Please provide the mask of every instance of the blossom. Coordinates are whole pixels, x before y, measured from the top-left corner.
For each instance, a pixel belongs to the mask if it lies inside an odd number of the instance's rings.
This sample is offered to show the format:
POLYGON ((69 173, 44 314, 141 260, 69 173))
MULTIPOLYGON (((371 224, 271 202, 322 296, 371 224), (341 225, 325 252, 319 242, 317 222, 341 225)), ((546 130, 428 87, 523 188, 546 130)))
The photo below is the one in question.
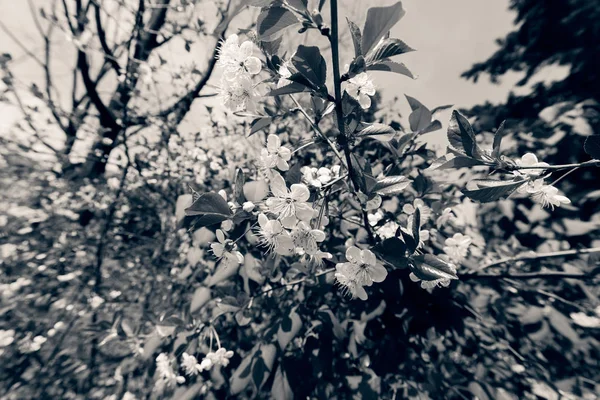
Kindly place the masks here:
POLYGON ((215 256, 219 259, 223 259, 231 265, 236 265, 241 263, 245 260, 241 252, 237 251, 237 247, 235 243, 230 239, 226 239, 222 230, 218 229, 216 232, 216 235, 218 242, 211 243, 211 248, 215 256))
MULTIPOLYGON (((536 155, 532 153, 527 153, 522 156, 520 160, 516 160, 517 166, 522 167, 547 167, 550 165, 544 162, 539 162, 536 155)), ((539 176, 543 171, 543 169, 523 169, 515 172, 516 175, 520 175, 539 176)))
POLYGON ((445 239, 445 245, 443 249, 450 259, 458 262, 462 260, 467 256, 468 248, 472 241, 471 237, 464 235, 460 233, 455 233, 453 237, 445 239))
POLYGON ((8 330, 2 330, 4 329, 0 330, 0 348, 6 347, 13 343, 14 342, 15 330, 12 329, 8 330))
POLYGON ((293 231, 291 235, 293 242, 296 248, 300 248, 305 253, 312 256, 316 254, 319 250, 318 243, 319 243, 325 240, 325 233, 318 229, 312 229, 307 223, 300 221, 296 227, 293 231))
POLYGON ((439 228, 444 225, 451 220, 455 218, 453 214, 453 210, 449 207, 448 207, 443 210, 441 215, 436 219, 436 226, 439 228))
POLYGON ((302 176, 303 181, 310 186, 321 188, 325 184, 331 181, 333 177, 339 173, 339 166, 335 166, 331 169, 324 167, 318 168, 305 166, 301 168, 302 176))
POLYGON ((218 54, 218 64, 223 70, 223 76, 228 81, 234 81, 241 77, 256 75, 261 71, 262 65, 260 60, 256 57, 252 56, 253 50, 253 44, 249 41, 245 41, 240 46, 238 35, 232 34, 223 42, 218 54))
POLYGON ((195 356, 187 354, 185 351, 182 355, 182 360, 181 365, 186 375, 190 376, 197 375, 201 371, 200 366, 195 356))
POLYGON ((19 343, 19 350, 23 353, 30 353, 39 351, 41 347, 47 340, 44 336, 39 336, 41 335, 36 336, 31 340, 31 333, 28 333, 19 343))
POLYGON ((260 228, 258 233, 261 238, 261 243, 266 246, 269 252, 271 251, 281 255, 290 255, 294 253, 294 243, 288 232, 283 227, 280 221, 276 220, 270 220, 265 214, 261 213, 258 217, 258 221, 260 228))
POLYGON ((451 279, 441 278, 440 278, 433 280, 422 280, 418 277, 412 272, 411 272, 409 276, 409 277, 413 282, 417 282, 421 281, 421 287, 424 289, 430 289, 436 287, 436 286, 447 287, 450 285, 451 279))
POLYGON ((218 88, 218 92, 222 102, 225 107, 232 111, 255 110, 255 102, 256 92, 252 82, 247 76, 242 76, 234 81, 230 81, 226 79, 222 79, 219 87, 218 88))
POLYGON ((576 313, 571 313, 570 316, 576 324, 582 327, 589 328, 600 328, 600 317, 594 316, 590 316, 582 312, 578 312, 576 313))
POLYGON ((563 204, 570 204, 571 202, 566 196, 560 195, 558 189, 551 185, 546 185, 543 179, 537 179, 534 181, 530 181, 519 187, 517 191, 521 193, 528 193, 532 199, 544 207, 550 206, 553 210, 555 206, 559 207, 563 204))
POLYGON ((156 372, 160 378, 155 382, 155 386, 158 391, 163 391, 167 387, 174 386, 179 383, 180 384, 185 382, 185 378, 182 376, 177 376, 171 365, 171 361, 166 353, 162 353, 157 356, 156 361, 156 372))
POLYGON ((347 263, 336 264, 336 270, 335 277, 337 281, 343 289, 343 294, 350 294, 353 299, 358 298, 362 300, 367 300, 368 296, 363 286, 359 284, 354 273, 354 270, 351 264, 347 263))
POLYGON ((310 197, 310 193, 307 187, 303 184, 293 184, 289 191, 284 180, 278 173, 272 179, 270 185, 273 197, 269 197, 266 201, 266 205, 270 212, 278 216, 284 228, 293 228, 298 220, 307 221, 311 221, 313 214, 313 210, 311 206, 306 203, 310 197))
POLYGON ((287 85, 293 83, 287 78, 291 77, 292 73, 289 69, 289 64, 290 66, 289 60, 285 62, 281 63, 279 69, 278 68, 278 73, 280 77, 277 83, 277 88, 280 88, 287 85))
POLYGON ((402 209, 404 213, 412 216, 416 211, 417 207, 420 212, 420 221, 421 225, 425 223, 428 220, 432 213, 431 209, 425 204, 423 200, 419 199, 415 199, 412 204, 408 203, 404 204, 402 209))
POLYGON ((277 167, 280 171, 285 171, 289 170, 289 166, 288 162, 291 158, 291 150, 281 145, 280 139, 277 135, 269 134, 267 140, 267 147, 262 149, 260 158, 261 164, 264 168, 271 169, 277 167))
POLYGON ((371 286, 375 282, 382 282, 387 277, 387 271, 382 265, 378 264, 374 253, 369 250, 360 250, 358 247, 352 246, 347 249, 346 254, 347 263, 338 263, 336 266, 336 277, 339 274, 343 275, 346 279, 354 282, 361 286, 371 286))
POLYGON ((358 101, 363 109, 368 109, 371 105, 371 100, 370 96, 374 96, 376 91, 375 87, 372 81, 367 73, 363 72, 355 76, 348 81, 346 88, 346 92, 352 97, 358 101))
POLYGON ((220 347, 216 352, 210 352, 205 356, 200 364, 201 371, 210 369, 213 366, 217 366, 221 365, 226 367, 230 361, 229 359, 234 355, 233 351, 229 351, 224 348, 220 347))

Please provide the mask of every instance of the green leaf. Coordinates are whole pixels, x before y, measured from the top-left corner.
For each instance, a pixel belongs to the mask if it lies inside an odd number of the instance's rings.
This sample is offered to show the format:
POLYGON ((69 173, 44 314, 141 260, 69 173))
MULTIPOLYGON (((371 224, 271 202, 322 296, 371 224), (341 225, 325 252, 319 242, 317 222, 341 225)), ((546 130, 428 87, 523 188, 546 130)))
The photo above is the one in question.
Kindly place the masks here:
POLYGON ((413 112, 419 109, 420 108, 426 108, 422 103, 415 98, 407 95, 405 93, 405 97, 407 100, 411 109, 413 112))
POLYGON ((238 202, 239 204, 243 204, 245 199, 243 193, 243 187, 245 182, 245 178, 243 170, 237 167, 234 179, 233 196, 234 200, 238 202))
POLYGON ((201 217, 195 222, 197 228, 207 226, 219 223, 229 219, 232 215, 231 209, 225 200, 218 194, 214 192, 203 193, 190 207, 185 209, 186 216, 197 216, 201 217))
POLYGON ((292 11, 280 6, 271 6, 273 7, 263 8, 257 19, 257 31, 261 40, 272 41, 282 35, 285 29, 300 22, 292 11))
POLYGON ((291 60, 291 62, 299 73, 301 74, 317 88, 321 87, 325 84, 326 78, 326 63, 320 52, 319 48, 316 46, 309 46, 299 45, 294 55, 291 60))
POLYGON ((408 265, 408 259, 406 255, 407 246, 403 241, 396 237, 392 237, 387 239, 375 246, 373 250, 378 254, 381 259, 393 265, 397 268, 406 268, 408 265))
POLYGON ((470 190, 464 189, 462 192, 471 199, 482 202, 489 202, 498 200, 503 197, 510 195, 512 192, 525 183, 525 180, 516 181, 505 181, 483 180, 475 180, 471 182, 476 185, 479 189, 470 190))
POLYGON ((593 136, 588 136, 584 144, 584 149, 586 153, 590 155, 593 159, 600 159, 600 135, 591 135, 593 136))
POLYGON ((504 132, 504 127, 505 121, 503 121, 497 129, 494 135, 492 151, 492 158, 497 159, 499 159, 500 155, 500 147, 504 132))
POLYGON ((296 82, 292 82, 292 83, 284 86, 280 88, 275 89, 271 91, 266 95, 271 96, 278 96, 288 94, 298 93, 303 92, 310 91, 310 88, 302 84, 296 82))
POLYGON ((276 1, 277 0, 246 0, 246 5, 256 7, 267 7, 271 5, 272 3, 276 1))
POLYGON ((347 22, 349 27, 353 43, 355 52, 355 58, 360 56, 363 54, 362 51, 361 43, 362 37, 360 29, 356 24, 347 18, 347 22))
POLYGON ((251 129, 249 135, 250 136, 267 127, 269 127, 273 120, 271 117, 263 117, 255 119, 251 122, 251 129))
POLYGON ((453 280, 458 279, 455 268, 449 263, 431 254, 425 254, 412 257, 411 270, 419 279, 428 281, 440 279, 449 279, 453 280))
POLYGON ((413 217, 412 230, 412 236, 417 244, 417 248, 420 241, 420 234, 421 220, 420 209, 417 207, 415 210, 413 217))
POLYGON ((372 53, 366 58, 367 64, 371 64, 381 60, 387 59, 394 56, 414 51, 413 49, 401 40, 393 38, 389 38, 384 40, 373 49, 372 53))
POLYGON ((378 140, 387 142, 394 138, 396 134, 396 132, 393 128, 388 125, 377 123, 370 125, 358 132, 357 137, 370 137, 378 140))
POLYGON ((373 7, 368 10, 364 28, 363 29, 361 45, 363 54, 368 54, 369 52, 384 36, 405 14, 401 2, 398 2, 393 5, 385 7, 373 7))
POLYGON ((413 254, 418 246, 418 242, 416 242, 412 235, 403 229, 401 229, 401 234, 406 245, 407 249, 410 254, 413 254))
POLYGON ((432 116, 431 112, 424 106, 421 106, 413 111, 409 116, 409 121, 410 127, 413 132, 417 132, 426 129, 431 124, 432 116))
POLYGON ((416 79, 412 73, 403 63, 399 63, 389 60, 383 60, 376 63, 367 66, 367 70, 385 71, 397 73, 404 75, 412 79, 416 79))
POLYGON ((286 0, 287 4, 294 8, 295 9, 301 11, 306 11, 307 9, 308 4, 308 0, 286 0))
POLYGON ((450 122, 447 135, 450 143, 456 150, 463 151, 467 156, 479 159, 481 159, 481 151, 477 144, 474 132, 467 118, 454 109, 450 122))
POLYGON ((281 400, 293 400, 294 396, 286 375, 283 370, 280 364, 276 371, 273 382, 271 390, 271 398, 281 400))
POLYGON ((432 170, 437 169, 461 168, 474 166, 485 165, 483 162, 469 157, 463 156, 456 156, 452 159, 448 159, 446 155, 434 161, 428 169, 432 170))
POLYGON ((388 195, 393 196, 399 194, 410 184, 410 180, 404 176, 391 176, 379 179, 371 191, 381 195, 388 195))
POLYGON ((258 357, 255 361, 252 368, 252 378, 254 383, 257 388, 261 387, 266 374, 268 374, 269 370, 262 357, 258 357))
POLYGON ((433 120, 428 126, 423 129, 418 131, 419 134, 423 134, 428 133, 435 131, 436 131, 442 128, 442 125, 440 121, 438 120, 433 120))

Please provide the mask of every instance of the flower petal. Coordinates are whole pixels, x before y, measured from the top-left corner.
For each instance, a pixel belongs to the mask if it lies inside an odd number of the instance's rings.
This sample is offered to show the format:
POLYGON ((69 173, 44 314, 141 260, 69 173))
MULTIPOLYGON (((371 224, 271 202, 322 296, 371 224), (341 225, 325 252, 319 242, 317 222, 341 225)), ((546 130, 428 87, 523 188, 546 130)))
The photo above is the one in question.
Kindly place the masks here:
POLYGON ((361 93, 360 92, 359 99, 359 103, 363 109, 369 109, 371 105, 371 99, 367 94, 361 93))
POLYGON ((293 184, 291 187, 291 195, 290 197, 294 200, 298 202, 305 202, 309 199, 310 195, 310 192, 306 185, 302 184, 293 184))
POLYGON ((277 174, 276 174, 272 177, 270 187, 272 192, 274 196, 281 198, 285 198, 287 197, 289 192, 288 193, 287 187, 285 181, 281 175, 277 174))
POLYGON ((225 237, 223 231, 219 229, 217 229, 216 234, 216 236, 219 242, 222 244, 225 242, 225 237))
POLYGON ((260 60, 256 57, 250 56, 252 57, 248 57, 244 62, 244 65, 247 71, 250 75, 254 75, 258 74, 261 70, 262 68, 262 64, 260 60))
POLYGON ((387 270, 383 266, 379 264, 375 264, 375 265, 369 268, 370 276, 373 282, 380 283, 378 282, 383 282, 387 276, 387 270))
POLYGON ((281 146, 281 142, 279 137, 278 136, 273 134, 269 134, 267 138, 267 150, 268 150, 270 154, 274 154, 278 151, 281 146))
POLYGON ((346 258, 349 262, 357 264, 362 262, 361 251, 358 247, 352 246, 346 250, 346 258))
POLYGON ((304 203, 298 203, 295 207, 295 214, 297 218, 303 221, 310 221, 314 215, 314 211, 312 207, 308 204, 304 203))

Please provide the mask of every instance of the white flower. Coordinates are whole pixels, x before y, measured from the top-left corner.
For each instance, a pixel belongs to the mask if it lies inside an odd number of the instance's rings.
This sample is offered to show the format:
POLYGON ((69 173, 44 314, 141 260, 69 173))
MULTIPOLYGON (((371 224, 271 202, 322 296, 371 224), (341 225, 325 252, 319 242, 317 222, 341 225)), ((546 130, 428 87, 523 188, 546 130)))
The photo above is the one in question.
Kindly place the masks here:
POLYGON ((32 340, 29 332, 19 343, 19 350, 23 353, 28 353, 35 352, 39 351, 41 347, 47 340, 44 336, 35 336, 32 340))
POLYGON ((439 228, 444 225, 449 221, 455 218, 455 217, 451 208, 449 207, 448 207, 443 210, 441 215, 436 219, 436 226, 439 228))
MULTIPOLYGON (((381 265, 377 263, 376 256, 369 250, 361 250, 354 246, 350 246, 346 252, 346 259, 349 261, 345 263, 338 263, 336 266, 336 278, 339 275, 344 278, 338 280, 341 284, 343 280, 363 286, 370 286, 375 282, 382 282, 387 277, 387 270, 381 265)), ((360 298, 360 290, 356 296, 360 298)))
POLYGON ((234 266, 240 264, 244 261, 244 257, 240 252, 236 250, 237 248, 236 244, 230 239, 226 239, 222 230, 218 229, 216 232, 216 235, 218 242, 211 243, 211 248, 214 254, 218 259, 222 259, 230 265, 234 266))
POLYGON ((233 351, 228 351, 224 348, 220 347, 216 352, 209 352, 200 364, 201 370, 208 370, 213 366, 217 366, 221 365, 226 367, 230 361, 229 359, 234 355, 233 351))
POLYGON ((417 282, 421 281, 421 287, 424 289, 430 289, 435 287, 436 286, 448 287, 451 281, 450 279, 446 279, 442 278, 433 280, 422 280, 415 275, 415 274, 411 272, 409 276, 409 277, 413 282, 417 282))
POLYGON ((389 221, 382 226, 377 229, 377 233, 381 238, 386 239, 391 238, 396 236, 396 233, 399 227, 397 223, 393 221, 389 221))
POLYGON ((273 251, 277 254, 284 255, 290 255, 294 253, 294 243, 288 232, 284 229, 279 220, 269 220, 266 215, 261 213, 258 217, 258 221, 260 228, 258 233, 261 238, 261 243, 266 246, 269 252, 273 251))
POLYGON ((325 234, 323 231, 316 229, 312 229, 307 223, 303 222, 299 222, 295 229, 292 231, 291 236, 293 240, 294 246, 301 249, 305 253, 312 256, 316 254, 319 250, 318 243, 325 241, 325 234))
POLYGON ((254 46, 251 41, 246 41, 239 45, 239 40, 238 35, 232 34, 223 42, 218 54, 218 64, 223 70, 223 76, 228 81, 234 81, 241 77, 256 75, 261 71, 262 65, 260 60, 256 57, 252 56, 254 46))
POLYGON ((186 375, 190 376, 197 375, 201 371, 200 366, 195 356, 187 354, 185 351, 182 355, 182 360, 181 365, 186 375))
POLYGON ((270 169, 277 168, 282 171, 285 171, 289 170, 288 162, 291 158, 291 150, 281 145, 280 139, 277 135, 269 134, 267 140, 267 147, 262 149, 260 160, 262 168, 270 169))
POLYGON ((317 168, 305 166, 301 168, 302 175, 303 174, 302 178, 305 183, 309 185, 317 188, 321 188, 325 184, 331 181, 335 173, 330 169, 325 167, 317 168))
POLYGON ((346 87, 346 92, 352 97, 358 101, 363 109, 368 109, 371 105, 371 100, 370 96, 374 96, 376 91, 375 87, 372 81, 366 72, 363 72, 350 79, 349 80, 346 87))
POLYGON ((9 330, 0 330, 0 348, 6 347, 13 343, 14 342, 15 330, 11 329, 9 330))
POLYGON ((582 312, 578 312, 576 313, 571 313, 570 316, 576 324, 582 327, 589 328, 600 328, 600 318, 596 316, 590 316, 582 312))
POLYGON ((130 392, 125 392, 122 398, 122 400, 136 400, 136 398, 134 394, 130 392))
POLYGON ((342 293, 351 295, 352 298, 358 298, 362 300, 367 300, 368 296, 363 286, 359 284, 354 273, 354 268, 348 263, 344 263, 336 265, 336 270, 335 277, 337 281, 343 289, 342 288, 342 293))
POLYGON ((93 309, 95 309, 101 306, 105 301, 103 298, 97 295, 94 295, 88 302, 93 309))
POLYGON ((242 208, 245 212, 252 212, 254 209, 255 208, 255 204, 254 203, 250 201, 247 201, 243 203, 242 208))
POLYGON ((256 107, 255 102, 256 92, 252 82, 247 76, 242 76, 234 81, 229 81, 225 79, 222 79, 218 91, 222 102, 225 107, 232 111, 243 111, 248 110, 253 111, 256 107))
POLYGON ((519 192, 523 193, 524 192, 529 193, 530 197, 536 202, 540 204, 544 207, 549 207, 553 210, 555 206, 559 207, 563 204, 569 204, 572 202, 566 196, 560 195, 558 189, 551 185, 545 185, 543 179, 538 179, 533 182, 529 182, 519 188, 519 192))
POLYGON ((277 83, 277 88, 280 88, 287 85, 292 83, 293 82, 288 79, 292 74, 289 68, 289 64, 290 66, 289 60, 285 62, 281 63, 278 71, 280 78, 277 83))
POLYGON ((306 203, 310 196, 308 188, 303 184, 293 184, 289 191, 284 180, 279 174, 276 174, 271 181, 270 185, 273 196, 266 200, 266 204, 270 212, 278 216, 283 226, 287 228, 293 228, 298 220, 309 222, 313 215, 313 210, 311 206, 306 203))
POLYGON ((433 211, 425 204, 423 200, 419 199, 415 199, 412 204, 408 203, 404 204, 402 209, 405 214, 412 215, 415 213, 417 208, 419 209, 420 213, 420 222, 422 226, 430 217, 433 211))
POLYGON ((155 384, 157 390, 161 391, 165 389, 165 387, 175 386, 178 383, 185 383, 185 378, 181 376, 177 376, 173 369, 171 365, 171 361, 166 353, 162 353, 157 356, 156 361, 156 372, 159 377, 155 384))
MULTIPOLYGON (((539 162, 536 155, 532 153, 527 153, 522 156, 520 160, 516 160, 516 164, 520 167, 546 167, 550 165, 544 162, 539 162)), ((522 169, 514 173, 517 175, 521 175, 538 176, 545 170, 541 169, 522 169)))
POLYGON ((444 252, 449 256, 449 258, 457 262, 462 261, 467 255, 468 249, 472 241, 471 237, 464 235, 460 233, 455 233, 453 237, 445 239, 445 245, 443 248, 444 252))

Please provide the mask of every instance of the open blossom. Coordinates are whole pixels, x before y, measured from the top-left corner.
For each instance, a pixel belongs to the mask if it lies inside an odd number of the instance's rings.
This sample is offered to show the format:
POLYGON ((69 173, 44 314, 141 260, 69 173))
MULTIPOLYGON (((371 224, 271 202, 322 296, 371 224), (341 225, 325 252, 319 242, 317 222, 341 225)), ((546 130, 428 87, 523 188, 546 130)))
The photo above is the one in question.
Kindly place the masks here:
POLYGON ((306 223, 301 221, 292 232, 291 236, 295 247, 301 249, 306 254, 313 256, 319 251, 318 243, 325 241, 325 233, 318 229, 313 229, 306 223))
POLYGON ((409 277, 413 282, 417 282, 421 281, 421 287, 424 289, 430 289, 436 287, 436 286, 447 287, 450 285, 451 280, 449 279, 441 278, 433 280, 422 280, 418 277, 412 272, 411 272, 409 276, 409 277))
POLYGON ((230 358, 234 355, 233 351, 229 351, 224 348, 220 347, 216 352, 209 352, 204 358, 200 364, 201 370, 208 370, 213 366, 217 366, 221 365, 226 367, 230 362, 230 358))
POLYGON ((281 140, 277 135, 269 134, 267 140, 267 147, 262 149, 260 159, 261 164, 263 167, 268 169, 277 168, 281 171, 285 171, 289 170, 289 166, 288 162, 291 158, 291 150, 281 145, 281 140))
POLYGON ((12 329, 8 330, 1 330, 0 328, 0 348, 8 346, 14 342, 15 330, 12 329))
POLYGON ((305 166, 301 168, 302 176, 303 181, 310 186, 321 188, 325 184, 331 181, 335 177, 339 174, 340 166, 335 166, 330 169, 325 167, 318 168, 305 166))
POLYGON ((216 235, 218 242, 211 243, 211 248, 214 254, 218 259, 222 259, 230 265, 238 265, 244 261, 244 257, 240 252, 236 250, 237 248, 236 244, 230 239, 226 239, 222 230, 218 229, 216 232, 216 235))
POLYGON ((337 264, 335 276, 338 282, 353 296, 365 300, 367 296, 363 286, 370 286, 375 282, 382 282, 387 277, 387 271, 382 265, 378 264, 375 255, 369 250, 361 250, 354 246, 347 248, 346 255, 347 262, 337 264))
POLYGON ((233 82, 223 78, 218 89, 219 95, 224 106, 230 110, 233 111, 255 110, 256 106, 255 100, 256 96, 256 92, 252 82, 247 76, 243 76, 233 82))
POLYGON ((273 195, 266 200, 266 204, 270 212, 277 215, 284 228, 293 228, 296 224, 298 220, 305 221, 311 221, 313 214, 313 210, 311 206, 306 203, 310 197, 310 193, 307 187, 303 184, 293 184, 289 191, 284 180, 278 173, 272 178, 270 187, 273 195))
POLYGON ((182 355, 181 365, 186 375, 190 376, 197 375, 201 371, 200 366, 195 356, 189 354, 185 352, 182 355))
POLYGON ((558 189, 551 185, 546 185, 543 179, 538 179, 532 182, 529 182, 525 185, 522 186, 517 190, 522 193, 528 193, 533 200, 545 207, 549 207, 553 210, 555 206, 559 207, 564 204, 569 204, 572 202, 567 197, 560 194, 558 189))
POLYGON ((252 55, 254 46, 252 42, 246 41, 240 45, 238 35, 232 34, 224 41, 220 49, 218 57, 218 64, 223 70, 223 75, 227 81, 232 81, 236 80, 241 76, 248 75, 252 76, 258 74, 261 70, 262 66, 260 60, 252 55))
POLYGON ((420 221, 421 225, 425 223, 430 217, 433 211, 426 205, 422 199, 415 199, 412 204, 408 203, 404 204, 402 209, 404 213, 412 216, 415 213, 417 208, 419 209, 420 213, 420 221))
POLYGON ((445 245, 443 249, 446 254, 451 259, 458 262, 462 261, 467 255, 469 247, 472 241, 471 237, 464 235, 460 233, 455 233, 453 237, 445 239, 445 245))
POLYGON ((363 109, 368 109, 371 105, 371 100, 370 96, 374 96, 376 91, 375 87, 372 81, 367 73, 363 72, 355 76, 348 81, 346 88, 346 92, 352 97, 357 100, 363 109))
POLYGON ((294 253, 295 246, 293 240, 287 231, 283 227, 280 221, 276 220, 270 220, 266 215, 261 213, 258 217, 258 221, 260 228, 258 233, 261 238, 261 243, 266 246, 268 250, 280 255, 290 255, 294 253))
MULTIPOLYGON (((532 153, 527 153, 522 156, 520 160, 516 160, 516 164, 520 167, 546 167, 550 165, 544 162, 539 162, 537 156, 532 153)), ((514 172, 515 174, 520 175, 539 176, 543 171, 543 169, 522 169, 514 172)))
POLYGON ((155 386, 158 391, 162 391, 167 387, 171 387, 185 382, 185 378, 176 374, 171 365, 171 361, 166 353, 162 353, 157 356, 156 361, 156 372, 160 378, 156 381, 155 386))

